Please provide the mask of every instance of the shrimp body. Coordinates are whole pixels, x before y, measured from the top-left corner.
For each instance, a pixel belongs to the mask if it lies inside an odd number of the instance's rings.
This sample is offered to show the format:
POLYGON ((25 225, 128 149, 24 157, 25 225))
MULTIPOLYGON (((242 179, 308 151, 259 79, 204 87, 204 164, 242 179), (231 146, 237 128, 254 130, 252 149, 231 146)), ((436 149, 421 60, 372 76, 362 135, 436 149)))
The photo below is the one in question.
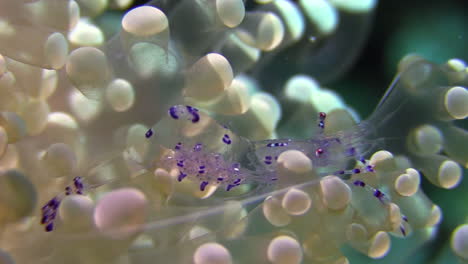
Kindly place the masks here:
MULTIPOLYGON (((160 138, 155 140, 172 150, 170 154, 166 154, 157 165, 170 170, 176 168, 180 172, 176 180, 181 181, 187 178, 198 182, 202 192, 209 185, 223 186, 226 191, 245 183, 272 184, 277 180, 277 158, 283 152, 289 150, 297 150, 302 152, 310 159, 315 170, 318 175, 345 174, 346 170, 354 161, 362 159, 362 155, 368 152, 370 145, 366 139, 367 124, 357 125, 354 128, 329 135, 320 132, 312 138, 302 140, 282 139, 252 141, 236 135, 225 127, 217 123, 206 114, 191 106, 176 105, 170 108, 168 112, 168 119, 161 122, 166 130, 170 123, 179 127, 168 130, 172 139, 176 137, 177 141, 160 138), (193 131, 197 131, 201 125, 209 134, 202 132, 192 135, 193 131), (175 131, 181 131, 175 136, 175 131)), ((320 113, 319 128, 324 128, 325 113, 320 113)), ((146 134, 157 134, 161 127, 155 126, 146 134)))

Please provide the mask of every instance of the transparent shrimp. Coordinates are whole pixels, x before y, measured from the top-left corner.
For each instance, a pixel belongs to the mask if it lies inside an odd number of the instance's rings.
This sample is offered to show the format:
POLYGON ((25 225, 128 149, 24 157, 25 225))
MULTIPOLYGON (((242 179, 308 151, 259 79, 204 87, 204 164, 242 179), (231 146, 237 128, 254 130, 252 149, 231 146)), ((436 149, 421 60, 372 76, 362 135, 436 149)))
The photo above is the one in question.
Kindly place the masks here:
MULTIPOLYGON (((319 134, 309 139, 302 140, 282 139, 259 141, 252 141, 236 135, 224 126, 219 124, 206 114, 191 106, 176 105, 169 109, 167 118, 163 120, 147 132, 146 137, 156 145, 160 145, 172 151, 155 164, 146 163, 146 167, 161 166, 167 169, 177 168, 179 171, 178 182, 188 178, 199 182, 202 191, 210 184, 221 185, 228 191, 245 183, 255 183, 263 185, 268 185, 277 180, 276 169, 278 155, 287 150, 298 150, 302 152, 312 161, 312 165, 320 175, 327 175, 335 173, 346 174, 346 169, 350 161, 360 160, 370 147, 364 137, 366 127, 358 126, 348 131, 344 131, 331 135, 319 134)), ((320 113, 318 126, 324 127, 325 113, 320 113)), ((150 149, 159 149, 157 146, 150 149)))
MULTIPOLYGON (((349 175, 370 172, 374 172, 374 166, 367 163, 364 157, 377 147, 379 140, 372 139, 374 128, 366 121, 346 130, 333 133, 324 133, 326 113, 319 113, 318 121, 319 133, 308 139, 299 140, 283 139, 252 141, 237 135, 226 127, 218 123, 206 113, 188 105, 176 105, 169 108, 166 116, 144 134, 148 145, 147 152, 140 155, 134 155, 132 147, 107 162, 124 161, 130 166, 135 165, 140 166, 142 174, 153 171, 158 168, 177 171, 176 182, 189 181, 195 182, 203 193, 210 185, 229 192, 240 185, 249 185, 251 191, 244 195, 258 201, 259 197, 271 192, 275 189, 280 190, 299 184, 314 182, 327 175, 337 175, 344 180, 348 179, 349 175), (314 174, 320 178, 304 178, 302 182, 286 181, 278 186, 277 157, 286 150, 297 150, 305 154, 310 160, 314 169, 314 174)), ((90 177, 76 177, 71 187, 67 187, 63 193, 51 199, 42 209, 41 224, 45 225, 45 231, 53 231, 53 224, 61 198, 73 192, 80 195, 86 190, 91 190, 108 182, 90 177)), ((349 183, 366 188, 381 202, 388 205, 391 201, 379 189, 371 187, 362 181, 349 183)), ((237 199, 242 198, 234 196, 229 199, 237 199)), ((406 233, 402 226, 402 233, 406 233)))

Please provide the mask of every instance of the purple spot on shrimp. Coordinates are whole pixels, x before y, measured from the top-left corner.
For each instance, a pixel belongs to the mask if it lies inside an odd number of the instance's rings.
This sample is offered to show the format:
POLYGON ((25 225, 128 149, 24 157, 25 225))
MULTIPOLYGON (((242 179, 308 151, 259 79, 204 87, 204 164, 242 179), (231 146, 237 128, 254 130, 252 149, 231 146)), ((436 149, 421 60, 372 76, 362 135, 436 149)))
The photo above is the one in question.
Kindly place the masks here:
POLYGON ((366 168, 367 171, 370 172, 374 172, 374 166, 372 165, 367 165, 366 168))
POLYGON ((57 210, 60 204, 60 199, 59 201, 58 197, 54 197, 49 201, 42 207, 41 224, 46 224, 45 229, 46 232, 49 232, 53 230, 53 220, 56 218, 57 210))
POLYGON ((237 178, 239 179, 237 179, 232 183, 238 185, 240 183, 241 179, 237 178))
POLYGON ((54 225, 53 227, 53 222, 52 222, 48 224, 47 224, 45 228, 46 233, 47 232, 49 232, 53 231, 54 225))
POLYGON ((222 140, 225 144, 229 144, 228 145, 232 143, 231 139, 230 139, 229 135, 225 134, 222 139, 222 140))
POLYGON ((182 145, 181 141, 180 143, 179 141, 174 148, 176 149, 174 150, 180 150, 182 145))
POLYGON ((402 215, 402 219, 406 222, 408 222, 408 218, 404 215, 402 215))
POLYGON ((153 134, 153 133, 152 129, 150 129, 145 133, 145 137, 148 138, 150 138, 153 134))
POLYGON ((238 185, 229 184, 226 189, 226 191, 229 191, 233 188, 237 186, 238 185))
POLYGON ((189 113, 194 114, 192 113, 197 113, 199 110, 197 108, 190 106, 187 105, 186 107, 189 113))
POLYGON ((406 231, 403 225, 400 225, 400 230, 403 235, 406 236, 406 231))
POLYGON ((208 182, 207 181, 203 181, 200 185, 200 190, 203 191, 204 191, 206 187, 208 184, 208 182))
POLYGON ((74 186, 79 190, 83 189, 84 188, 83 184, 82 179, 81 177, 76 177, 72 180, 74 181, 74 186))
POLYGON ((383 202, 382 199, 384 198, 384 194, 380 191, 381 190, 375 189, 374 194, 374 196, 380 200, 382 202, 383 202))
POLYGON ((365 187, 365 183, 364 182, 360 180, 356 180, 355 182, 354 180, 354 185, 362 187, 365 187))
POLYGON ((353 157, 356 153, 356 149, 353 147, 352 147, 349 149, 348 150, 349 155, 353 155, 353 157))
POLYGON ((188 111, 192 116, 192 120, 191 118, 192 123, 197 123, 200 119, 200 117, 198 113, 198 109, 190 106, 186 106, 186 107, 188 111))
POLYGON ((192 121, 192 123, 197 123, 200 119, 200 117, 198 113, 193 113, 192 116, 193 116, 192 121))
POLYGON ((57 197, 55 197, 51 199, 46 206, 47 206, 46 208, 48 207, 53 208, 59 205, 57 204, 59 203, 57 197))
POLYGON ((170 107, 169 111, 169 115, 174 119, 178 119, 180 117, 177 114, 177 107, 175 106, 171 106, 173 107, 170 107))
POLYGON ((355 174, 357 174, 361 173, 361 170, 359 168, 356 168, 351 171, 355 174))
POLYGON ((180 172, 178 178, 177 178, 180 183, 181 181, 188 175, 182 172, 180 172))
POLYGON ((184 161, 183 160, 179 160, 177 163, 177 166, 180 167, 184 167, 184 161))
POLYGON ((223 181, 224 179, 220 177, 216 179, 218 180, 216 181, 223 181))

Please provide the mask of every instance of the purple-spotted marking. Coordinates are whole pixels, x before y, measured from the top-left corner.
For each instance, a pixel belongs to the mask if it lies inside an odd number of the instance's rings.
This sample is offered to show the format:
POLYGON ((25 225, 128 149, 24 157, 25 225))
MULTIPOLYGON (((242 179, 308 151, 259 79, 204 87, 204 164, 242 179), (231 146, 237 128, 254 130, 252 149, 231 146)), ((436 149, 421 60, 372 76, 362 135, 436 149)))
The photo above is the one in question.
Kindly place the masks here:
POLYGON ((205 166, 203 165, 201 166, 199 166, 198 174, 199 173, 200 174, 204 174, 205 172, 205 166))
POLYGON ((182 144, 181 142, 178 142, 174 148, 176 150, 181 150, 182 144))
POLYGON ((147 138, 150 138, 153 134, 153 130, 151 129, 149 129, 145 134, 146 139, 147 138))
POLYGON ((53 222, 48 223, 45 227, 45 231, 47 232, 49 232, 53 231, 54 227, 54 226, 53 222))
POLYGON ((73 180, 74 185, 76 189, 76 193, 78 194, 82 194, 84 187, 84 185, 81 177, 75 177, 73 180))
POLYGON ((265 164, 270 165, 272 164, 272 156, 265 156, 264 161, 265 164))
POLYGON ((184 161, 183 160, 179 160, 178 162, 177 160, 177 166, 183 168, 184 166, 184 161))
POLYGON ((403 235, 406 236, 406 231, 403 225, 400 225, 400 230, 403 235))
POLYGON ((207 181, 203 181, 202 183, 201 181, 200 187, 200 191, 205 191, 205 189, 208 184, 208 182, 207 181))
POLYGON ((356 168, 348 170, 342 170, 336 171, 336 174, 342 175, 347 174, 358 174, 368 172, 375 172, 375 166, 373 165, 367 165, 367 166, 360 168, 356 168))
POLYGON ((65 195, 68 195, 66 196, 71 195, 72 190, 71 187, 67 186, 66 188, 65 186, 65 195))
MULTIPOLYGON (((378 189, 374 189, 374 188, 368 186, 367 188, 372 190, 373 194, 373 196, 377 198, 380 202, 384 204, 388 204, 389 201, 384 200, 386 199, 385 194, 378 189)), ((356 180, 352 183, 356 186, 363 187, 361 188, 366 188, 366 184, 364 181, 360 180, 356 180)), ((406 230, 403 224, 400 225, 400 230, 403 235, 406 236, 406 230)), ((401 216, 403 221, 408 222, 408 218, 404 215, 401 216)))
POLYGON ((226 191, 230 191, 231 189, 240 185, 241 183, 241 179, 239 178, 235 180, 232 184, 228 184, 227 189, 226 187, 226 191))
POLYGON ((40 220, 41 225, 45 225, 45 230, 46 232, 50 232, 53 230, 54 226, 53 222, 54 222, 60 202, 60 198, 58 197, 54 197, 45 204, 42 208, 41 222, 40 220))
POLYGON ((198 112, 199 110, 197 108, 190 106, 186 106, 187 110, 192 116, 191 121, 193 122, 191 123, 196 123, 200 120, 200 116, 198 112))
POLYGON ((223 138, 222 139, 223 143, 228 144, 226 145, 230 145, 232 142, 232 141, 229 136, 228 134, 224 134, 223 138))
POLYGON ((178 178, 177 178, 180 183, 186 176, 187 178, 187 174, 183 173, 184 172, 179 172, 178 178))
POLYGON ((367 171, 370 172, 374 172, 375 171, 374 168, 376 166, 372 165, 367 165, 366 168, 367 171))
POLYGON ((84 189, 85 187, 83 182, 83 178, 78 176, 78 177, 73 178, 73 188, 69 186, 66 186, 63 193, 60 195, 55 197, 50 200, 41 208, 42 212, 41 217, 41 222, 40 220, 41 225, 45 225, 45 232, 49 232, 53 231, 54 227, 54 221, 63 196, 68 196, 72 194, 74 187, 75 193, 79 195, 83 195, 84 189))
MULTIPOLYGON (((403 224, 400 225, 400 230, 403 235, 406 236, 407 234, 406 235, 406 230, 403 224)), ((408 223, 408 218, 404 215, 400 216, 402 217, 402 220, 408 223)))
MULTIPOLYGON (((377 198, 380 202, 384 203, 385 195, 383 192, 378 189, 371 188, 373 193, 373 196, 377 198)), ((356 180, 352 183, 356 186, 362 187, 366 187, 366 183, 360 180, 356 180)))
POLYGON ((383 192, 382 193, 379 189, 375 189, 373 195, 383 203, 383 200, 385 196, 383 192))
POLYGON ((364 187, 367 185, 362 181, 360 180, 355 180, 353 184, 357 186, 364 187))
POLYGON ((179 116, 177 114, 177 106, 173 106, 171 107, 170 107, 169 111, 169 115, 174 119, 179 119, 179 116))

